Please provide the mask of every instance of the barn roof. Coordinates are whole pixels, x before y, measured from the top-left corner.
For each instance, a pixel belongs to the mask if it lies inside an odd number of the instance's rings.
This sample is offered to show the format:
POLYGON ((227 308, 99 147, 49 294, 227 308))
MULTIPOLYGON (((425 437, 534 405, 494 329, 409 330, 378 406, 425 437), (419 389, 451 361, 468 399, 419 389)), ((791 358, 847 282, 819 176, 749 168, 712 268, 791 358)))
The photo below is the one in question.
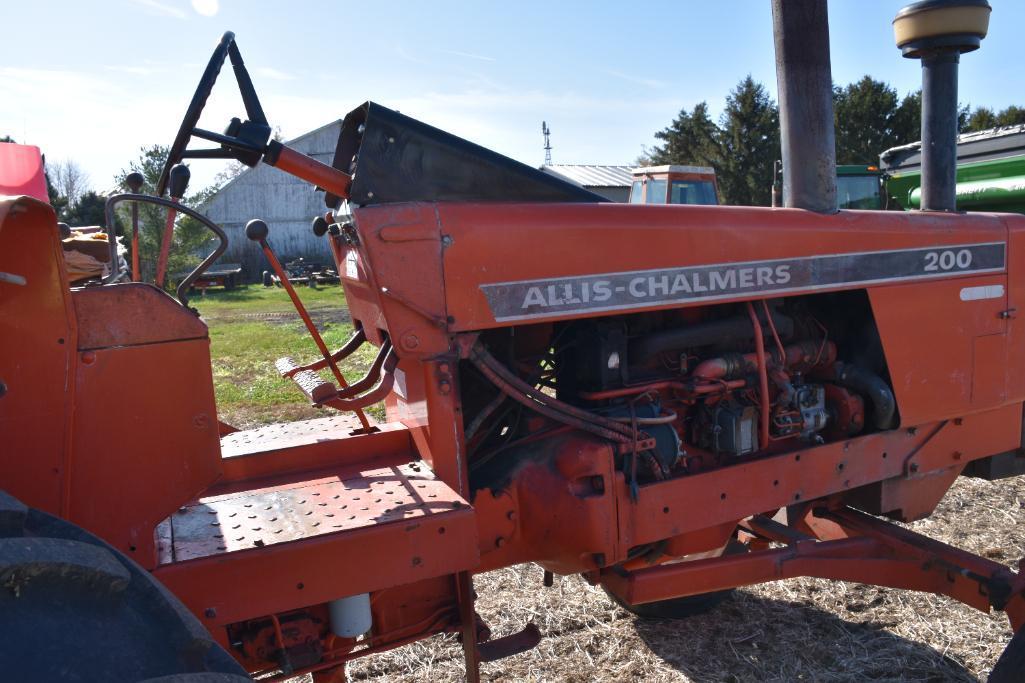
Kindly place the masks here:
POLYGON ((542 170, 553 175, 586 187, 629 187, 632 181, 632 166, 624 165, 577 165, 559 164, 542 166, 542 170))

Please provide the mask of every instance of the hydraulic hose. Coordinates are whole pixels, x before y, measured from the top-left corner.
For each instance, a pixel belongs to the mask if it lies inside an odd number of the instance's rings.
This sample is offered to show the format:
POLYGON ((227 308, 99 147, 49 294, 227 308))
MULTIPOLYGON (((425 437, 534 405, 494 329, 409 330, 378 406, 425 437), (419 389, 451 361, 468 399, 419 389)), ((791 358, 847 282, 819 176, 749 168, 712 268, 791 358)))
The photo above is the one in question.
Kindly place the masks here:
POLYGON ((544 394, 517 377, 489 353, 480 343, 471 350, 470 360, 494 385, 515 400, 547 417, 591 432, 608 439, 620 442, 629 442, 635 438, 631 428, 607 418, 575 407, 544 394))
POLYGON ((895 425, 896 404, 894 396, 890 388, 882 378, 869 371, 857 366, 838 362, 836 366, 836 382, 846 387, 868 399, 872 405, 872 423, 878 430, 885 430, 892 429, 895 425))

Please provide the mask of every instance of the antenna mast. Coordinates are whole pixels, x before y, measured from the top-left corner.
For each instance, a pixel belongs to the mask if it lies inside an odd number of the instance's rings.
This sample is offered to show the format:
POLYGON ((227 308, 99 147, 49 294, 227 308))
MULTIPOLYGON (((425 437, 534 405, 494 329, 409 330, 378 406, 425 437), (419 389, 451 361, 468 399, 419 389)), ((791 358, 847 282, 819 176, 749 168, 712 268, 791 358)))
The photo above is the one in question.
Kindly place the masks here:
POLYGON ((552 165, 550 137, 551 132, 544 120, 542 123, 542 132, 544 139, 545 160, 544 165, 548 166, 552 165))

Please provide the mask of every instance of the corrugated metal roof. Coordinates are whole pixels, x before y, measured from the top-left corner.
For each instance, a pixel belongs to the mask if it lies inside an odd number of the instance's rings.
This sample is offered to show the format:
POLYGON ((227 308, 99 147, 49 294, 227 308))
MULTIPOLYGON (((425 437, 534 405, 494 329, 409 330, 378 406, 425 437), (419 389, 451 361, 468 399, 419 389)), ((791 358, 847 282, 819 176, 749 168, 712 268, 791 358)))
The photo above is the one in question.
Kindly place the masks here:
POLYGON ((624 165, 561 165, 541 166, 543 171, 585 187, 630 187, 632 180, 632 166, 624 165))

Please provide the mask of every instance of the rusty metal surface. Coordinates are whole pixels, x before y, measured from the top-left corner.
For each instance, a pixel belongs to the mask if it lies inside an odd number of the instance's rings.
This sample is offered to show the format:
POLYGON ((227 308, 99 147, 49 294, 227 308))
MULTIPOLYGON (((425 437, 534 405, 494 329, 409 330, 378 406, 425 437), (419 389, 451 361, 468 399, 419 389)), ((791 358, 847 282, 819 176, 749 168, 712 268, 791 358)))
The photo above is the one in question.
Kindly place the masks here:
POLYGON ((203 499, 182 508, 171 517, 172 545, 171 559, 177 562, 260 548, 332 534, 341 534, 379 525, 425 518, 467 508, 468 504, 421 463, 412 462, 401 466, 369 469, 355 476, 329 477, 282 486, 203 499))
POLYGON ((132 346, 179 340, 207 338, 207 326, 179 303, 154 286, 142 283, 122 283, 104 286, 72 290, 72 297, 79 324, 78 350, 98 349, 116 346, 132 346))

